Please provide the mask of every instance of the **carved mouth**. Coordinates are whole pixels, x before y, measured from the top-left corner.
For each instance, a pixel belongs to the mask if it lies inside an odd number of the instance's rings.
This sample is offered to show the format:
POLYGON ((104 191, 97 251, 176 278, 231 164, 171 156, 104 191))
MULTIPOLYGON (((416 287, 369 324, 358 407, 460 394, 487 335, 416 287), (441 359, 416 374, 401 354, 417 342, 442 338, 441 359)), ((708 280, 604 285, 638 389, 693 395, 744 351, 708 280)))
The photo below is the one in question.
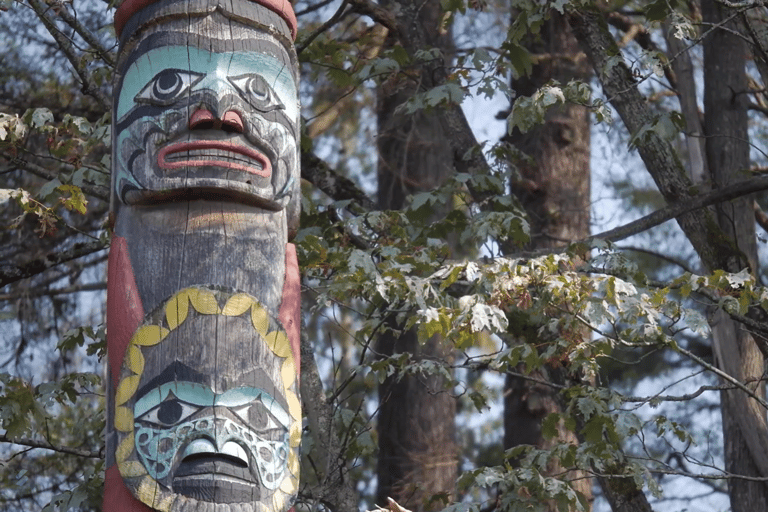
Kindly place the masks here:
POLYGON ((226 503, 247 502, 259 499, 260 491, 257 481, 249 468, 248 457, 244 449, 234 442, 226 442, 221 450, 217 450, 209 439, 198 439, 189 445, 184 452, 183 459, 175 473, 172 485, 175 492, 198 500, 226 503))
POLYGON ((243 468, 238 461, 228 456, 196 455, 185 459, 179 466, 175 474, 171 485, 175 493, 183 495, 197 500, 222 503, 252 502, 261 498, 261 489, 248 468, 243 468))
POLYGON ((240 171, 264 177, 270 177, 272 170, 270 160, 263 154, 256 150, 244 145, 232 142, 199 140, 172 144, 161 149, 157 155, 158 166, 163 169, 175 169, 198 166, 218 167, 240 171))

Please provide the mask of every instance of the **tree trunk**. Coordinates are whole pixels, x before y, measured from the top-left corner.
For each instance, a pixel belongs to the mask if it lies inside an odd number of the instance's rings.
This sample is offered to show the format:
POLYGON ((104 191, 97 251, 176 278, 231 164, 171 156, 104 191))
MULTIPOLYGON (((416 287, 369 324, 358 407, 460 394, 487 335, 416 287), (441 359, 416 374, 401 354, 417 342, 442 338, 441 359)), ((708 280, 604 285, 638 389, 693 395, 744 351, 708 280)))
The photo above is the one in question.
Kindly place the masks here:
MULTIPOLYGON (((436 375, 404 375, 394 374, 379 387, 380 405, 378 423, 379 445, 377 504, 386 506, 388 496, 411 511, 441 510, 453 497, 458 468, 455 433, 456 402, 444 378, 436 375)), ((403 207, 408 194, 435 188, 453 172, 453 153, 436 114, 420 111, 412 115, 395 114, 395 109, 417 91, 419 86, 411 77, 397 76, 383 84, 378 94, 378 201, 381 209, 398 209, 403 207)), ((450 35, 441 35, 437 32, 442 13, 439 2, 431 1, 426 3, 403 0, 398 2, 387 2, 386 8, 397 8, 411 31, 420 31, 427 44, 438 47, 445 53, 451 51, 450 35)), ((378 349, 381 354, 410 353, 413 360, 432 359, 443 360, 450 357, 451 350, 440 336, 419 345, 415 331, 407 331, 398 336, 388 332, 378 340, 378 349)))
MULTIPOLYGON (((743 48, 737 50, 727 41, 717 39, 709 43, 705 55, 705 82, 709 99, 705 101, 708 119, 705 124, 708 166, 714 180, 729 181, 738 179, 748 163, 748 151, 728 146, 728 142, 735 143, 735 137, 742 141, 748 140, 739 112, 746 88, 739 89, 744 70, 743 48), (734 65, 733 71, 726 71, 725 66, 734 65), (731 48, 720 55, 718 49, 731 48), (717 83, 730 84, 718 88, 717 83)), ((630 69, 623 60, 609 63, 609 57, 621 54, 601 15, 593 11, 569 11, 569 22, 600 79, 605 93, 631 133, 636 133, 653 122, 654 116, 638 90, 630 69)), ((708 270, 740 271, 753 260, 748 254, 755 235, 742 231, 743 240, 735 240, 739 220, 746 230, 753 229, 753 218, 746 219, 738 207, 726 205, 715 218, 709 210, 701 209, 677 216, 677 221, 708 270), (726 232, 721 222, 730 226, 726 232)), ((765 426, 765 412, 741 393, 730 392, 739 406, 724 408, 724 424, 735 419, 745 444, 732 437, 733 429, 729 430, 726 449, 728 460, 743 463, 734 469, 748 476, 768 476, 768 431, 765 426), (748 452, 755 467, 751 469, 743 458, 748 452)), ((671 144, 658 134, 648 132, 645 137, 637 142, 638 152, 667 203, 686 202, 696 191, 671 144)), ((712 323, 716 354, 723 369, 737 379, 744 381, 753 378, 755 366, 762 368, 753 352, 754 341, 747 337, 740 338, 735 334, 743 329, 718 315, 712 323)), ((766 507, 762 491, 743 500, 732 493, 734 507, 739 506, 741 510, 760 510, 766 507)), ((708 22, 725 18, 713 1, 705 4, 708 22)), ((746 384, 756 386, 756 382, 751 380, 746 384)))
MULTIPOLYGON (((747 48, 742 39, 730 31, 739 27, 729 22, 721 29, 717 29, 704 40, 705 124, 707 158, 714 188, 720 188, 745 178, 750 161, 748 133, 746 59, 747 48)), ((726 469, 729 473, 751 476, 768 476, 760 471, 760 460, 765 461, 768 457, 762 439, 768 428, 765 411, 753 400, 740 391, 724 391, 721 395, 721 403, 726 469)), ((765 397, 765 387, 761 382, 764 364, 763 357, 751 336, 723 313, 718 311, 717 321, 713 326, 714 345, 718 363, 722 369, 754 390, 758 396, 765 397)), ((741 265, 727 270, 737 272, 747 265, 754 271, 758 269, 752 196, 747 196, 716 206, 717 220, 721 228, 743 253, 741 265)), ((733 479, 728 481, 732 510, 738 512, 768 509, 768 485, 764 482, 733 479)), ((705 24, 720 24, 732 13, 714 0, 702 0, 702 13, 705 24)))
MULTIPOLYGON (((524 134, 516 130, 505 139, 531 159, 515 163, 519 173, 518 181, 512 183, 512 192, 519 197, 529 216, 532 249, 546 248, 585 238, 589 235, 590 221, 590 132, 589 115, 586 107, 570 104, 549 113, 544 124, 524 134)), ((541 436, 541 422, 550 413, 561 412, 561 404, 555 389, 510 375, 506 379, 504 398, 504 444, 505 450, 524 443, 546 449, 560 442, 578 443, 575 434, 560 426, 556 438, 546 439, 541 436)), ((542 86, 553 79, 565 85, 569 80, 586 78, 586 63, 564 17, 553 12, 551 17, 541 28, 541 32, 528 44, 528 51, 540 57, 529 76, 513 80, 512 87, 520 96, 531 96, 542 86)), ((591 480, 580 473, 568 476, 575 479, 573 487, 591 501, 591 480)), ((545 375, 541 372, 534 376, 544 380, 553 379, 562 383, 563 371, 554 370, 545 375)), ((549 469, 550 474, 562 473, 562 469, 553 464, 549 469)), ((556 503, 549 503, 549 510, 556 512, 556 503)))

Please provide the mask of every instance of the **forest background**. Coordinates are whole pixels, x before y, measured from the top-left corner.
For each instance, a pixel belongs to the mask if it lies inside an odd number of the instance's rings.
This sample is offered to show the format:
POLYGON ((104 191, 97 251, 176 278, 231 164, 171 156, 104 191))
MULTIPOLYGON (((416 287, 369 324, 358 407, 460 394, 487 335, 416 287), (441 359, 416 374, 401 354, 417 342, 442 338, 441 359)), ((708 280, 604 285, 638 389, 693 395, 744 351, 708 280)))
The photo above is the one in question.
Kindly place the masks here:
MULTIPOLYGON (((299 509, 349 512, 383 506, 419 511, 562 510, 768 510, 768 456, 764 362, 768 352, 768 291, 759 257, 765 216, 768 55, 768 12, 762 1, 516 1, 300 0, 295 5, 300 27, 297 44, 303 75, 302 228, 297 237, 303 287, 302 396, 306 416, 299 509), (493 116, 505 123, 501 137, 485 129, 493 116), (482 110, 471 126, 461 105, 482 110)), ((1 0, 0 5, 0 360, 0 510, 99 510, 103 483, 103 395, 105 263, 109 239, 108 203, 111 83, 116 50, 109 3, 90 0, 1 0)))

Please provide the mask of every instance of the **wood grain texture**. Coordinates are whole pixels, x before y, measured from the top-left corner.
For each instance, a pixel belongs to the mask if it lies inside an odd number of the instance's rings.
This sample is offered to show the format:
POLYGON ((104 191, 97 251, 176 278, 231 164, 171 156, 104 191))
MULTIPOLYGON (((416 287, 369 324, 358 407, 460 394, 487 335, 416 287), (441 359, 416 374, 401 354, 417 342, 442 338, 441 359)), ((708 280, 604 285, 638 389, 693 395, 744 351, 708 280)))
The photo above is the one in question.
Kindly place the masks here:
POLYGON ((298 65, 292 41, 294 27, 281 2, 215 1, 137 2, 120 7, 122 34, 115 84, 112 209, 116 242, 110 260, 108 340, 110 378, 107 437, 108 465, 104 507, 112 512, 139 511, 284 512, 291 505, 298 488, 298 451, 301 435, 301 413, 298 393, 299 277, 294 250, 287 240, 297 227, 299 212, 298 140, 299 136, 298 65))

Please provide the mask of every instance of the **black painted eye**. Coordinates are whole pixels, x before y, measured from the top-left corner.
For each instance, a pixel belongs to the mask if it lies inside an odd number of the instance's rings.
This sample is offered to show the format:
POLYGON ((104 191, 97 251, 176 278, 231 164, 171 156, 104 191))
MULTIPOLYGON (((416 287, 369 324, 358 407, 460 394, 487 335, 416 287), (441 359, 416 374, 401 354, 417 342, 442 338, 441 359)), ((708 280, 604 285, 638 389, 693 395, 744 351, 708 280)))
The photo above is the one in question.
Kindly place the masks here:
POLYGON ((200 410, 201 408, 176 399, 168 399, 135 419, 143 421, 159 426, 168 427, 179 423, 200 410))
POLYGON ((186 94, 197 83, 206 75, 206 74, 176 69, 167 69, 160 72, 148 83, 143 88, 133 100, 138 103, 148 103, 160 106, 166 106, 172 104, 186 94))
POLYGON ((273 110, 285 108, 275 92, 262 76, 255 74, 248 74, 235 77, 228 77, 228 79, 238 91, 253 107, 262 112, 268 112, 273 110))

